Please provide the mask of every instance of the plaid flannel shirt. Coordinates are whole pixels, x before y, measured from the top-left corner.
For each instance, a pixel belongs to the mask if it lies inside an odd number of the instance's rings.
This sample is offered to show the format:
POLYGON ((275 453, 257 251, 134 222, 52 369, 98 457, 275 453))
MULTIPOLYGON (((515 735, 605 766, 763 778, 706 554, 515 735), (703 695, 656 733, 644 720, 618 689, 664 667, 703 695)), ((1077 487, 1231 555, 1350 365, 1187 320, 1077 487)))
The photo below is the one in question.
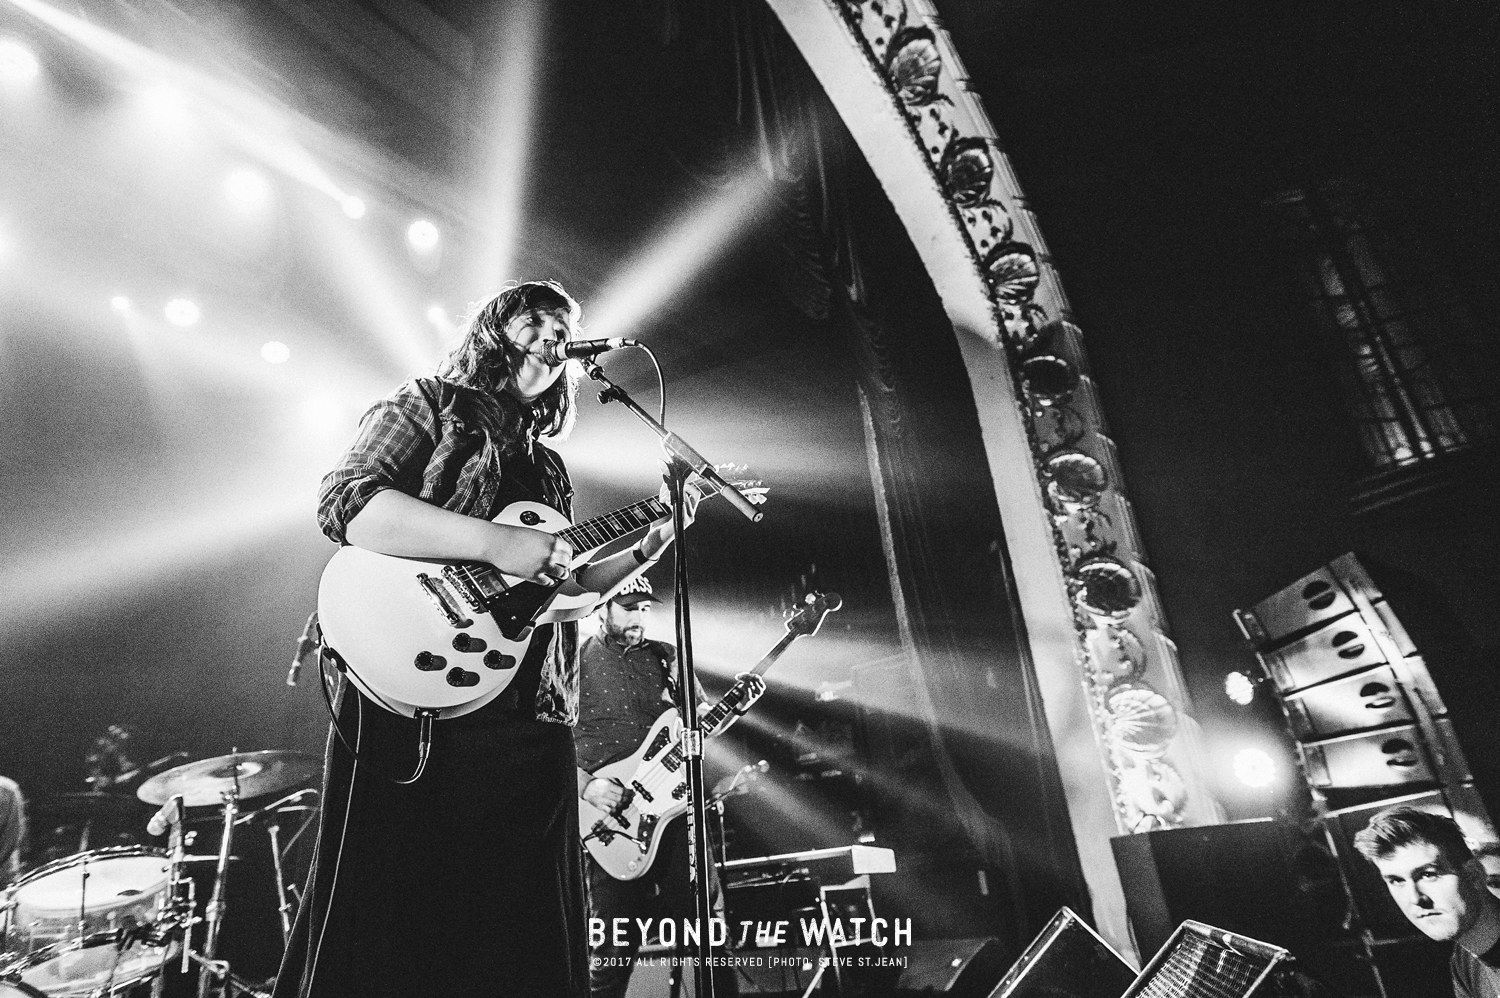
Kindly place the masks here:
MULTIPOLYGON (((346 527, 377 492, 391 488, 453 512, 483 518, 494 517, 502 476, 495 450, 473 415, 475 390, 436 378, 419 378, 402 385, 393 395, 376 403, 362 418, 356 439, 332 470, 322 479, 317 516, 323 532, 338 544, 347 543, 346 527)), ((544 664, 535 707, 538 719, 571 725, 577 720, 578 707, 577 624, 556 624, 551 651, 544 664)), ((547 504, 570 516, 572 492, 566 468, 557 453, 536 443, 537 459, 543 470, 547 504)))

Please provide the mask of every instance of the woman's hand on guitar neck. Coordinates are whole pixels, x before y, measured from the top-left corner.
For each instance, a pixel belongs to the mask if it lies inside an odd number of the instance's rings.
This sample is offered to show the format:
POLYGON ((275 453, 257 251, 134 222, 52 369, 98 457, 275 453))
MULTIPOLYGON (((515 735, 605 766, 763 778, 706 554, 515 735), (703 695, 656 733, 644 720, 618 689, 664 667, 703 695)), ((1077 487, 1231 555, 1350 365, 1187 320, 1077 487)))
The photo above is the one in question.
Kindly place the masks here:
MULTIPOLYGON (((669 516, 656 522, 639 543, 645 555, 653 561, 659 557, 666 547, 670 545, 675 535, 673 519, 669 516)), ((684 525, 691 525, 694 521, 697 507, 702 497, 701 492, 692 482, 685 484, 684 493, 685 504, 684 517, 684 525)), ((670 506, 670 496, 664 484, 658 495, 659 499, 670 506)))

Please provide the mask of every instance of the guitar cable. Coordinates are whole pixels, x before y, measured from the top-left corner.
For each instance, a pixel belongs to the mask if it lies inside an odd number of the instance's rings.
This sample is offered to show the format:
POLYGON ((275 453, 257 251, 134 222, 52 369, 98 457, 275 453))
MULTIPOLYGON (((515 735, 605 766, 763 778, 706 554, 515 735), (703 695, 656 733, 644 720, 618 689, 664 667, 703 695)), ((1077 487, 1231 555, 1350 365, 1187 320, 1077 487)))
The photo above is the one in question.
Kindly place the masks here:
MULTIPOLYGON (((333 701, 326 664, 331 662, 340 673, 348 672, 347 666, 337 652, 326 644, 319 644, 318 654, 320 686, 333 729, 340 741, 355 760, 360 760, 360 753, 349 741, 342 729, 333 701)), ((386 778, 398 785, 409 785, 416 782, 423 774, 431 753, 433 724, 438 715, 436 710, 419 708, 416 715, 419 725, 418 761, 413 775, 404 779, 386 778)), ((357 729, 363 731, 363 700, 356 700, 357 729)), ((377 698, 386 709, 396 714, 402 714, 382 699, 377 698)), ((360 697, 360 691, 355 689, 355 695, 360 697)))

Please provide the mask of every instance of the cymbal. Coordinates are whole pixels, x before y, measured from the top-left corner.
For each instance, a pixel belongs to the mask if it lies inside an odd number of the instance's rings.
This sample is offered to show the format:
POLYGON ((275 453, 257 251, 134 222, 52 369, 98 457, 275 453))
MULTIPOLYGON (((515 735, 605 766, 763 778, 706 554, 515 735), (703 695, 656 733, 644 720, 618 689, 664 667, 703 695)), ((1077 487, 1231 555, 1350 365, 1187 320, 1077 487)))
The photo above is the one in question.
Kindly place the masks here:
POLYGON ((312 754, 285 750, 266 750, 220 756, 185 764, 155 775, 143 783, 135 793, 141 800, 154 805, 164 804, 174 795, 181 794, 188 807, 219 805, 225 795, 238 789, 238 796, 243 799, 287 791, 312 784, 321 775, 322 759, 312 754))

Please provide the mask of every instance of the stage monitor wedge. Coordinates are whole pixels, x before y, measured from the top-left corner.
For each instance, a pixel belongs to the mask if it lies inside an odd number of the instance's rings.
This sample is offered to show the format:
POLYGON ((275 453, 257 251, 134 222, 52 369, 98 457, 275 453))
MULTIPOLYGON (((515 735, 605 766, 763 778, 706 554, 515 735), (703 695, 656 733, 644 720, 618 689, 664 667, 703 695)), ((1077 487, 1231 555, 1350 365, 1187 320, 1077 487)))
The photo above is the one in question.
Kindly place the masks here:
POLYGON ((1119 998, 1137 977, 1132 967, 1070 908, 1062 907, 990 993, 990 998, 1119 998))
POLYGON ((1202 995, 1217 998, 1250 998, 1271 976, 1275 968, 1290 957, 1288 950, 1241 935, 1189 920, 1180 925, 1121 998, 1197 998, 1202 995))

